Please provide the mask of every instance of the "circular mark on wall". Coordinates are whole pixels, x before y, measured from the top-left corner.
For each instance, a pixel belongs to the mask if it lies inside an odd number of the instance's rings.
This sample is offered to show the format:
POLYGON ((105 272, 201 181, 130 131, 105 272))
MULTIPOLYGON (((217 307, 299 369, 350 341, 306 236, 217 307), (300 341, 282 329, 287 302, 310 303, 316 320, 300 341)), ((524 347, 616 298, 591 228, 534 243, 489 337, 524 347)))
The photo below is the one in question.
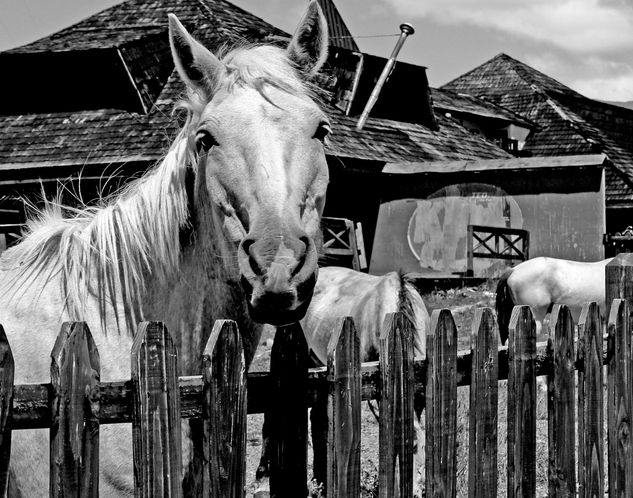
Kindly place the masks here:
MULTIPOLYGON (((408 222, 407 237, 408 246, 423 268, 429 268, 440 271, 461 272, 466 270, 467 247, 467 226, 471 224, 498 227, 523 228, 523 216, 516 200, 494 185, 477 183, 452 184, 439 190, 425 199, 417 200, 417 205, 408 222)), ((494 266, 505 265, 503 261, 491 259, 475 259, 475 270, 477 275, 483 275, 492 271, 494 266)))

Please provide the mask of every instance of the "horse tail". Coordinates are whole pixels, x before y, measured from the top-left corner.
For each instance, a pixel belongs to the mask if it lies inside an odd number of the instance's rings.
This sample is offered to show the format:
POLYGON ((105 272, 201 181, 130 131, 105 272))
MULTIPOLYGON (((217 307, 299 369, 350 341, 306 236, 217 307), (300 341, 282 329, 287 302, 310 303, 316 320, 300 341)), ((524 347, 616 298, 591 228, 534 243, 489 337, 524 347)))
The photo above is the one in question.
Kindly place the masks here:
MULTIPOLYGON (((426 359, 426 336, 428 328, 430 325, 430 318, 425 303, 417 289, 410 281, 402 271, 399 271, 400 285, 398 304, 398 311, 402 312, 411 327, 406 327, 414 333, 413 337, 414 357, 418 359, 426 359)), ((425 403, 425 399, 421 391, 414 392, 414 408, 418 418, 424 409, 425 403)))
POLYGON ((496 292, 496 305, 497 319, 500 339, 502 344, 505 344, 509 336, 509 324, 512 311, 515 304, 509 287, 507 281, 512 272, 511 268, 501 276, 498 282, 496 292))
POLYGON ((414 356, 425 356, 425 340, 426 328, 423 323, 425 319, 426 309, 422 298, 417 290, 401 270, 398 274, 400 282, 398 300, 398 306, 397 311, 401 312, 410 326, 409 329, 413 331, 414 356))

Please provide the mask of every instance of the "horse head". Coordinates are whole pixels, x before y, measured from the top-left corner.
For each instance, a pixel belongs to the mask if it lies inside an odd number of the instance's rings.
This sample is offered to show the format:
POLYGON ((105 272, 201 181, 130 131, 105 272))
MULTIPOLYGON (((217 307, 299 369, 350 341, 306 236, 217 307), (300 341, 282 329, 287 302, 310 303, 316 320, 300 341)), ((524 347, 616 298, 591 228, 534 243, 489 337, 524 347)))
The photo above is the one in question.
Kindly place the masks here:
POLYGON ((277 325, 291 323, 303 317, 311 299, 317 276, 317 253, 320 237, 320 219, 324 205, 328 174, 323 142, 330 130, 328 119, 315 101, 309 81, 322 65, 327 55, 327 26, 317 2, 312 0, 286 50, 266 45, 234 49, 220 60, 191 36, 174 15, 170 15, 170 41, 176 68, 199 107, 192 132, 198 157, 196 175, 197 189, 204 188, 221 221, 228 239, 235 243, 240 280, 248 301, 250 314, 253 320, 277 325))

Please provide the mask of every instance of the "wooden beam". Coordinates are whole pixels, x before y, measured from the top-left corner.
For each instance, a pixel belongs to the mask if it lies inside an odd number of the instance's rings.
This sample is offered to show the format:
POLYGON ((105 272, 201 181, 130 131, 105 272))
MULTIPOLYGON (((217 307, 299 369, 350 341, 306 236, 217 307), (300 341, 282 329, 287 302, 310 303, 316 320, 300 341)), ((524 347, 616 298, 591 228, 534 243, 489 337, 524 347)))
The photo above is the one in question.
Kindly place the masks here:
MULTIPOLYGON (((17 385, 14 387, 13 412, 7 423, 12 430, 40 428, 49 428, 51 424, 49 403, 52 398, 52 387, 50 383, 17 385)), ((99 424, 128 423, 132 421, 132 390, 131 381, 117 381, 113 382, 102 382, 100 386, 100 402, 99 424)), ((201 375, 179 377, 179 383, 181 406, 181 417, 199 419, 202 415, 200 402, 203 394, 203 380, 201 375)), ((271 379, 269 372, 248 373, 248 414, 263 413, 265 408, 270 402, 268 396, 271 379)), ((379 399, 379 369, 378 362, 366 362, 361 365, 362 390, 362 400, 379 399)), ((309 406, 313 406, 318 390, 324 390, 326 385, 326 367, 309 369, 307 391, 309 406)), ((457 386, 471 385, 471 351, 460 351, 457 357, 457 386)), ((536 369, 538 375, 547 375, 547 365, 546 342, 537 343, 536 369)), ((499 380, 507 379, 508 371, 508 354, 507 347, 501 347, 498 354, 499 380)), ((415 385, 426 385, 426 360, 415 360, 414 365, 415 385)), ((606 364, 607 346, 607 338, 603 337, 603 363, 606 364)))

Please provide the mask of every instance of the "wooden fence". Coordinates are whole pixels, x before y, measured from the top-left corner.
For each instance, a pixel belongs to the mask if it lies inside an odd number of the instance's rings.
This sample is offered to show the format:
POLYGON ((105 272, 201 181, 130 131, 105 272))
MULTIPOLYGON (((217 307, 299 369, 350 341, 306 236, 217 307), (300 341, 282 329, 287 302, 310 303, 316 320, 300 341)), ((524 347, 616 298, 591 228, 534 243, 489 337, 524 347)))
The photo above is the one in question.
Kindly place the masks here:
POLYGON ((497 259, 504 259, 512 262, 521 261, 526 261, 529 257, 529 231, 521 229, 475 225, 467 225, 467 265, 466 276, 474 276, 474 258, 497 259))
POLYGON ((536 496, 536 375, 548 375, 549 496, 604 496, 605 466, 610 496, 633 497, 633 453, 630 424, 632 414, 630 298, 633 294, 633 255, 624 255, 607 267, 607 294, 626 297, 612 300, 606 338, 595 302, 584 306, 575 339, 572 317, 565 305, 553 307, 549 342, 537 344, 533 317, 529 307, 515 307, 511 317, 509 345, 500 349, 493 311, 479 308, 471 326, 471 351, 457 352, 457 329, 450 310, 434 310, 427 342, 427 359, 414 361, 409 323, 399 314, 387 315, 380 339, 382 353, 380 363, 360 363, 359 340, 351 319, 341 317, 329 345, 327 367, 309 370, 305 339, 299 325, 279 328, 272 353, 270 373, 246 374, 240 334, 233 321, 217 321, 206 347, 199 376, 177 377, 177 353, 168 331, 160 322, 141 323, 131 352, 132 380, 117 382, 99 382, 99 354, 84 323, 64 324, 52 352, 51 383, 13 386, 13 357, 4 331, 0 328, 0 485, 6 493, 12 429, 50 428, 51 496, 98 496, 99 424, 132 422, 136 496, 181 496, 181 462, 180 417, 202 421, 201 489, 206 497, 244 497, 246 414, 271 409, 273 419, 273 460, 270 483, 273 496, 293 498, 307 496, 307 409, 319 397, 326 396, 328 419, 325 492, 330 497, 358 497, 360 490, 360 400, 380 398, 379 449, 379 497, 411 497, 413 476, 413 397, 422 394, 426 399, 425 496, 455 496, 457 488, 457 386, 470 385, 468 495, 474 497, 497 496, 497 422, 498 380, 508 378, 507 443, 507 496, 536 496), (607 463, 604 459, 603 407, 607 404, 607 463), (607 368, 606 401, 603 386, 603 362, 607 368))

